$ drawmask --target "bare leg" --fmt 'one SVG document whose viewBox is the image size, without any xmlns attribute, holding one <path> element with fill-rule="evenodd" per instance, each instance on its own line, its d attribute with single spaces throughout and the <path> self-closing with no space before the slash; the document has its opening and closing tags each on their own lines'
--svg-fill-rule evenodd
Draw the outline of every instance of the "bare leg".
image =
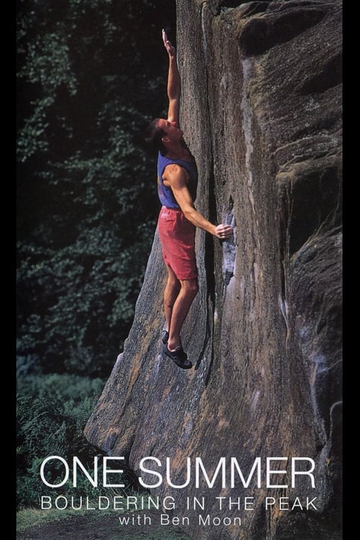
<svg viewBox="0 0 360 540">
<path fill-rule="evenodd" d="M 180 340 L 180 332 L 184 321 L 192 303 L 198 291 L 198 285 L 196 277 L 195 279 L 185 280 L 180 281 L 181 288 L 172 307 L 171 320 L 170 318 L 169 334 L 168 347 L 170 351 L 174 351 L 181 343 Z"/>
<path fill-rule="evenodd" d="M 179 293 L 181 287 L 180 282 L 176 277 L 176 276 L 170 267 L 167 266 L 168 275 L 168 279 L 165 287 L 164 294 L 164 307 L 166 322 L 166 327 L 167 331 L 169 331 L 171 323 L 172 314 L 173 306 Z"/>
</svg>

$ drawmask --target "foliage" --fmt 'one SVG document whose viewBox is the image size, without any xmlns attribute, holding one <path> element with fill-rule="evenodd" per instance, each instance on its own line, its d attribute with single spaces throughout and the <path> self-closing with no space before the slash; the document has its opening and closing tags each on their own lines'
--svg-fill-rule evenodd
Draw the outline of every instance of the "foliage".
<svg viewBox="0 0 360 540">
<path fill-rule="evenodd" d="M 128 2 L 121 0 L 20 0 L 17 21 L 18 65 L 17 76 L 18 129 L 17 246 L 18 262 L 17 285 L 18 346 L 19 368 L 23 373 L 48 372 L 71 372 L 103 377 L 108 374 L 130 328 L 155 228 L 158 205 L 156 197 L 154 158 L 147 155 L 142 138 L 143 129 L 150 119 L 164 113 L 166 90 L 165 85 L 167 65 L 161 41 L 161 27 L 174 28 L 174 2 L 143 0 Z"/>
<path fill-rule="evenodd" d="M 85 424 L 92 411 L 104 385 L 104 381 L 71 375 L 63 375 L 53 374 L 47 376 L 20 378 L 18 390 L 17 409 L 17 500 L 18 508 L 31 506 L 38 507 L 41 495 L 50 495 L 54 497 L 60 494 L 66 494 L 75 495 L 71 491 L 71 487 L 47 488 L 42 482 L 39 474 L 40 466 L 43 460 L 50 455 L 62 456 L 70 465 L 73 456 L 77 456 L 93 476 L 93 466 L 94 458 L 99 452 L 87 442 L 83 434 Z M 76 491 L 76 497 L 83 496 L 94 497 L 101 494 L 101 488 L 95 488 L 83 478 Z M 53 484 L 60 483 L 63 471 L 54 466 L 50 473 Z"/>
</svg>

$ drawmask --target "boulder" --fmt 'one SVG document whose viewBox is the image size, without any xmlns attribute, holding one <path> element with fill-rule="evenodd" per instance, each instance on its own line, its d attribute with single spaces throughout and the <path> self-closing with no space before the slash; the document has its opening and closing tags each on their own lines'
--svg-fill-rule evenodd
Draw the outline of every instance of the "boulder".
<svg viewBox="0 0 360 540">
<path fill-rule="evenodd" d="M 133 326 L 97 405 L 84 430 L 89 441 L 112 456 L 125 456 L 131 470 L 151 485 L 156 478 L 139 470 L 142 457 L 155 456 L 162 464 L 155 468 L 165 477 L 166 457 L 171 459 L 171 483 L 180 485 L 186 481 L 188 460 L 201 459 L 209 478 L 196 485 L 194 472 L 187 488 L 172 488 L 165 480 L 150 493 L 176 498 L 175 515 L 189 516 L 190 525 L 181 523 L 194 540 L 333 540 L 341 538 L 341 279 L 341 172 L 342 152 L 341 79 L 342 5 L 341 1 L 305 0 L 239 2 L 212 0 L 182 0 L 177 2 L 177 52 L 182 81 L 181 123 L 185 138 L 197 162 L 200 179 L 195 206 L 213 222 L 229 222 L 235 227 L 231 241 L 221 242 L 198 230 L 196 245 L 200 289 L 183 328 L 183 344 L 195 367 L 190 371 L 182 370 L 161 355 L 161 336 L 164 323 L 162 296 L 166 277 L 156 233 L 136 311 Z M 297 466 L 314 463 L 315 488 L 309 474 L 297 475 L 295 486 L 291 485 L 291 466 L 293 457 L 308 457 Z M 235 457 L 246 481 L 237 474 L 233 486 L 229 473 L 223 482 L 218 464 L 230 464 Z M 185 507 L 194 497 L 207 503 L 202 513 L 213 521 L 206 525 L 198 521 L 199 510 Z M 261 460 L 261 485 L 249 474 L 257 457 Z M 230 503 L 246 497 L 255 502 L 250 511 Z M 268 457 L 283 459 L 271 462 L 271 470 L 287 471 L 271 474 L 267 485 L 265 473 Z M 225 497 L 221 512 L 218 497 Z M 275 500 L 266 508 L 267 496 Z M 280 497 L 288 507 L 279 507 Z M 241 527 L 233 518 L 241 516 Z"/>
</svg>

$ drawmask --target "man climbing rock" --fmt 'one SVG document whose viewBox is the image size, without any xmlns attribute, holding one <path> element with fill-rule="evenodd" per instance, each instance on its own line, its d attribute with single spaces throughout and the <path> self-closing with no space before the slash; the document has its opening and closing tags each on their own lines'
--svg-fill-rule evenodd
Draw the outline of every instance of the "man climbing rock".
<svg viewBox="0 0 360 540">
<path fill-rule="evenodd" d="M 158 221 L 158 232 L 168 276 L 164 292 L 164 308 L 167 329 L 163 337 L 163 350 L 165 355 L 170 358 L 181 368 L 188 369 L 193 366 L 182 347 L 180 334 L 182 326 L 198 290 L 197 272 L 195 254 L 195 229 L 199 227 L 221 240 L 225 240 L 231 236 L 233 228 L 225 224 L 213 225 L 195 209 L 194 202 L 197 184 L 197 170 L 195 161 L 184 141 L 182 132 L 179 126 L 179 119 L 181 84 L 177 63 L 175 50 L 163 29 L 162 36 L 169 60 L 167 92 L 169 102 L 167 119 L 159 118 L 152 121 L 147 130 L 146 140 L 158 154 L 157 170 L 158 194 L 162 205 Z"/>
</svg>

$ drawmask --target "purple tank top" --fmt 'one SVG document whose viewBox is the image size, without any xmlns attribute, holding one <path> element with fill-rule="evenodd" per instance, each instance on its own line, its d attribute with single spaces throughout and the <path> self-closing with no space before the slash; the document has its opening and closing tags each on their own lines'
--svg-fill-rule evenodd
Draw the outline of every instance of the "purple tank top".
<svg viewBox="0 0 360 540">
<path fill-rule="evenodd" d="M 159 151 L 157 166 L 157 175 L 158 196 L 161 203 L 164 206 L 175 209 L 181 209 L 176 200 L 171 189 L 171 188 L 164 185 L 162 177 L 165 167 L 170 164 L 177 164 L 184 168 L 188 171 L 190 178 L 189 182 L 187 186 L 193 200 L 195 201 L 197 184 L 197 169 L 195 161 L 189 161 L 173 159 L 170 159 L 162 155 Z"/>
</svg>

